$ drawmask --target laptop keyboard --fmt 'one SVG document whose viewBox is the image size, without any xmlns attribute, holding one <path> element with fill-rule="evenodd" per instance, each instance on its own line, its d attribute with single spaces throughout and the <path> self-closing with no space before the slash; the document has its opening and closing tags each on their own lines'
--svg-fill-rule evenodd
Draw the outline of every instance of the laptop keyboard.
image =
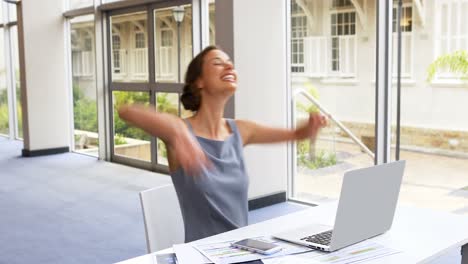
<svg viewBox="0 0 468 264">
<path fill-rule="evenodd" d="M 302 238 L 301 240 L 302 240 L 313 243 L 324 245 L 329 245 L 331 240 L 332 234 L 332 230 L 328 230 L 330 231 L 327 231 L 310 236 Z"/>
</svg>

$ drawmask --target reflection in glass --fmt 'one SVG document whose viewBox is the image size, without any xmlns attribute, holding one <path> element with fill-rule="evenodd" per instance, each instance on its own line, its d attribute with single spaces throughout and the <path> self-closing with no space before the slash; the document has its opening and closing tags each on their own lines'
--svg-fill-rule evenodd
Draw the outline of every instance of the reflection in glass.
<svg viewBox="0 0 468 264">
<path fill-rule="evenodd" d="M 9 11 L 8 9 L 9 15 L 9 21 L 12 22 L 17 21 L 17 9 L 16 4 L 8 4 Z"/>
<path fill-rule="evenodd" d="M 147 22 L 147 12 L 139 12 L 137 13 L 126 14 L 111 17 L 111 45 L 112 53 L 111 57 L 112 79 L 113 82 L 148 82 L 148 51 Z"/>
<path fill-rule="evenodd" d="M 209 3 L 209 41 L 210 45 L 214 45 L 216 44 L 216 40 L 215 19 L 215 0 L 210 0 Z"/>
<path fill-rule="evenodd" d="M 432 6 L 425 15 L 425 26 L 421 26 L 419 14 L 415 6 L 404 2 L 401 17 L 402 41 L 401 61 L 402 77 L 401 84 L 400 141 L 399 159 L 407 162 L 399 203 L 466 215 L 468 206 L 468 173 L 468 123 L 466 117 L 468 110 L 468 82 L 468 59 L 468 31 L 466 25 L 468 21 L 468 2 L 460 0 L 440 0 L 431 2 Z M 391 159 L 395 161 L 397 137 L 396 124 L 397 96 L 395 87 L 392 101 L 392 144 Z M 465 67 L 465 73 L 453 71 Z M 398 7 L 396 2 L 393 7 L 395 14 Z M 395 47 L 394 54 L 395 60 L 397 51 Z M 429 68 L 434 70 L 432 77 Z"/>
<path fill-rule="evenodd" d="M 8 103 L 7 84 L 5 61 L 4 38 L 4 30 L 0 28 L 0 135 L 9 135 L 9 107 Z"/>
<path fill-rule="evenodd" d="M 178 105 L 179 99 L 179 93 L 157 93 L 156 100 L 156 108 L 157 112 L 168 113 L 177 116 L 179 115 Z M 165 144 L 159 139 L 157 139 L 157 155 L 158 164 L 168 165 L 167 156 L 167 152 Z"/>
<path fill-rule="evenodd" d="M 155 19 L 155 68 L 156 82 L 175 83 L 181 83 L 188 65 L 193 57 L 192 50 L 192 9 L 190 4 L 184 6 L 174 7 L 156 10 L 154 15 Z M 180 57 L 178 55 L 180 49 Z"/>
<path fill-rule="evenodd" d="M 96 94 L 95 62 L 94 17 L 93 15 L 79 17 L 73 18 L 70 22 L 70 27 L 72 76 L 74 127 L 74 150 L 78 152 L 84 153 L 98 157 L 98 148 L 99 144 L 98 130 Z"/>
<path fill-rule="evenodd" d="M 19 64 L 19 56 L 18 41 L 18 37 L 17 26 L 12 26 L 10 29 L 12 52 L 14 70 L 13 75 L 14 73 L 14 85 L 15 89 L 16 105 L 17 133 L 14 137 L 21 139 L 23 136 L 23 123 L 22 112 L 21 89 L 20 75 Z"/>
<path fill-rule="evenodd" d="M 151 137 L 147 133 L 140 129 L 129 125 L 119 118 L 118 109 L 125 104 L 136 104 L 134 103 L 149 106 L 149 92 L 136 92 L 114 91 L 112 95 L 113 104 L 114 136 L 113 134 L 114 142 L 114 154 L 117 155 L 150 162 L 151 160 Z"/>
<path fill-rule="evenodd" d="M 347 0 L 333 1 L 306 1 L 292 0 L 290 29 L 291 41 L 291 63 L 292 93 L 296 103 L 294 114 L 296 124 L 308 123 L 309 113 L 319 113 L 319 108 L 312 101 L 317 100 L 335 119 L 339 121 L 372 152 L 374 152 L 375 88 L 371 81 L 375 76 L 375 69 L 368 65 L 375 65 L 372 56 L 362 56 L 366 54 L 374 54 L 368 51 L 375 48 L 371 41 L 360 41 L 359 34 L 368 34 L 358 27 L 358 15 L 352 2 Z M 352 136 L 344 131 L 334 122 L 330 120 L 329 126 L 321 130 L 315 141 L 306 140 L 295 143 L 296 156 L 293 180 L 293 198 L 314 203 L 318 203 L 339 197 L 343 175 L 346 170 L 371 166 L 374 162 L 372 155 L 363 151 L 359 145 L 352 140 Z M 313 99 L 311 100 L 299 93 L 301 89 Z M 351 84 L 358 76 L 360 82 L 358 86 Z M 314 14 L 312 22 L 309 14 Z M 330 12 L 317 12 L 326 9 Z"/>
</svg>

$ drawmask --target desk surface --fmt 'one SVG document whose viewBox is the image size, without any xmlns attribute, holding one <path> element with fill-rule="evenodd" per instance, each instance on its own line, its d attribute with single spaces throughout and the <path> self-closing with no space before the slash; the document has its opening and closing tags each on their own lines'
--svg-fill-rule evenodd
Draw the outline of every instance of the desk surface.
<svg viewBox="0 0 468 264">
<path fill-rule="evenodd" d="M 396 211 L 395 217 L 392 228 L 387 232 L 370 240 L 388 247 L 403 251 L 401 253 L 374 260 L 366 263 L 425 263 L 449 251 L 460 247 L 468 243 L 468 217 L 442 212 L 412 207 L 399 206 Z M 269 220 L 196 241 L 191 244 L 201 244 L 213 241 L 221 241 L 267 235 L 314 223 L 333 225 L 337 207 L 337 203 L 333 202 Z M 120 262 L 118 264 L 153 264 L 152 253 Z M 172 249 L 167 249 L 157 253 L 165 253 L 172 252 Z"/>
</svg>

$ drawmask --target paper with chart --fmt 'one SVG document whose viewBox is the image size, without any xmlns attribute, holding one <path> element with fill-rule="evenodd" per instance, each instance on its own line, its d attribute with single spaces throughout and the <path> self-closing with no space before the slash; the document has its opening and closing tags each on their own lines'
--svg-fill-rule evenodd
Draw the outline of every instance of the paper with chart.
<svg viewBox="0 0 468 264">
<path fill-rule="evenodd" d="M 326 253 L 317 251 L 291 256 L 287 256 L 279 258 L 261 260 L 266 264 L 288 264 L 292 263 L 297 264 L 337 264 L 362 263 L 374 259 L 399 253 L 402 252 L 397 250 L 386 247 L 374 242 L 365 241 L 358 244 L 330 253 Z"/>
<path fill-rule="evenodd" d="M 269 237 L 256 237 L 255 239 L 267 242 L 276 244 L 284 249 L 274 254 L 270 255 L 265 255 L 231 247 L 231 244 L 237 240 L 228 241 L 212 243 L 200 245 L 196 245 L 195 248 L 214 263 L 219 264 L 236 263 L 249 261 L 268 258 L 283 256 L 293 254 L 301 253 L 311 251 L 311 249 L 306 247 L 282 241 L 277 240 Z"/>
</svg>

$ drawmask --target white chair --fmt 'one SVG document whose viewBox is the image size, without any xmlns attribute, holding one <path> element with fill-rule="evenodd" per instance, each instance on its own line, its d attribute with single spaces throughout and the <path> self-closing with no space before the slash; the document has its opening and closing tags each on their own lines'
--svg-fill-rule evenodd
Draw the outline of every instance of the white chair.
<svg viewBox="0 0 468 264">
<path fill-rule="evenodd" d="M 173 185 L 169 184 L 140 192 L 140 198 L 143 214 L 145 226 L 147 246 L 148 253 L 150 253 L 173 246 L 175 244 L 184 243 L 184 227 L 183 220 L 177 196 Z"/>
</svg>

